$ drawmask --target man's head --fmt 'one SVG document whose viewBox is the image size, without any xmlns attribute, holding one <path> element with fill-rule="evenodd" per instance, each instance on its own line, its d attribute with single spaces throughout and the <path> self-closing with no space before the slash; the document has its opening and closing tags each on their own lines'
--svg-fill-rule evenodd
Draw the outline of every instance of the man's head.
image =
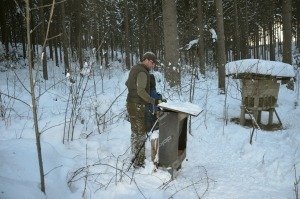
<svg viewBox="0 0 300 199">
<path fill-rule="evenodd" d="M 155 64 L 159 63 L 157 61 L 156 55 L 152 52 L 147 52 L 143 55 L 142 60 L 143 64 L 145 64 L 146 65 L 148 69 L 152 69 L 155 65 Z"/>
</svg>

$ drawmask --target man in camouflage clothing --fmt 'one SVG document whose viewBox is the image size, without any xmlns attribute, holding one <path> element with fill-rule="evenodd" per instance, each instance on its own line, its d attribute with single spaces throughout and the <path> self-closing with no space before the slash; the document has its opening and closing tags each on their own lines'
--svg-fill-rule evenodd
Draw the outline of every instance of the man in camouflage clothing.
<svg viewBox="0 0 300 199">
<path fill-rule="evenodd" d="M 144 167 L 145 153 L 145 141 L 146 133 L 145 105 L 148 103 L 157 105 L 160 102 L 150 96 L 150 80 L 149 71 L 154 67 L 157 62 L 157 58 L 153 52 L 147 52 L 143 55 L 142 62 L 132 67 L 129 74 L 128 80 L 126 81 L 126 85 L 128 89 L 127 104 L 127 109 L 131 125 L 131 145 L 132 153 L 134 156 L 132 160 L 135 168 L 140 167 Z"/>
</svg>

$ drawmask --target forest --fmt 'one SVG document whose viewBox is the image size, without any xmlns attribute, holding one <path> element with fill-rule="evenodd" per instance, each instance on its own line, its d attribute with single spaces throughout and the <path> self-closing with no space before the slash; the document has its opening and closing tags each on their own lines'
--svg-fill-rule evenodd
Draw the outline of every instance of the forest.
<svg viewBox="0 0 300 199">
<path fill-rule="evenodd" d="M 90 60 L 91 52 L 95 55 L 98 63 L 104 64 L 107 69 L 111 61 L 118 60 L 128 69 L 138 61 L 145 51 L 152 51 L 157 54 L 162 63 L 171 63 L 178 68 L 175 76 L 167 76 L 169 67 L 165 64 L 166 78 L 177 78 L 173 85 L 180 83 L 178 73 L 187 65 L 193 66 L 200 73 L 205 76 L 205 71 L 218 68 L 219 73 L 223 74 L 222 69 L 225 63 L 230 61 L 249 58 L 256 58 L 270 60 L 279 60 L 292 65 L 292 58 L 297 52 L 292 52 L 292 45 L 296 45 L 294 49 L 300 49 L 300 2 L 296 0 L 270 0 L 266 1 L 230 0 L 181 0 L 177 1 L 167 0 L 121 0 L 64 0 L 60 1 L 50 0 L 29 0 L 30 18 L 30 31 L 33 55 L 36 63 L 43 68 L 44 80 L 48 79 L 46 59 L 55 60 L 56 66 L 65 67 L 65 71 L 70 71 L 70 63 L 76 61 L 82 70 L 85 61 Z M 18 47 L 23 53 L 16 56 L 20 59 L 28 57 L 26 33 L 25 1 L 19 0 L 0 0 L 0 27 L 1 31 L 0 38 L 5 47 L 5 54 L 0 54 L 0 60 L 16 59 L 15 51 Z M 43 53 L 36 49 L 38 45 L 42 46 Z M 45 60 L 41 55 L 49 55 Z"/>
<path fill-rule="evenodd" d="M 124 79 L 131 67 L 139 62 L 145 52 L 151 51 L 156 54 L 160 62 L 152 72 L 158 77 L 157 83 L 169 99 L 201 103 L 206 108 L 204 115 L 188 124 L 195 133 L 199 126 L 212 144 L 204 147 L 202 134 L 196 134 L 197 140 L 192 140 L 193 152 L 190 167 L 197 168 L 204 177 L 183 188 L 199 186 L 194 191 L 200 199 L 197 189 L 202 189 L 203 196 L 209 192 L 209 183 L 218 184 L 207 173 L 206 167 L 201 165 L 198 148 L 202 147 L 208 165 L 219 158 L 220 162 L 215 162 L 223 167 L 223 161 L 246 159 L 239 164 L 240 171 L 246 168 L 252 171 L 250 164 L 256 166 L 260 160 L 266 178 L 255 185 L 259 189 L 264 180 L 277 181 L 276 187 L 282 187 L 281 180 L 285 177 L 273 175 L 277 168 L 289 174 L 284 180 L 285 189 L 280 190 L 282 195 L 291 194 L 288 183 L 294 178 L 294 195 L 298 196 L 299 177 L 290 174 L 291 165 L 299 172 L 298 155 L 298 125 L 297 118 L 289 115 L 288 110 L 298 115 L 299 85 L 296 101 L 288 88 L 282 95 L 288 96 L 280 109 L 285 115 L 283 122 L 289 124 L 281 130 L 291 134 L 290 140 L 280 134 L 280 138 L 272 137 L 274 142 L 265 144 L 267 148 L 280 141 L 283 146 L 290 147 L 289 142 L 295 140 L 295 158 L 292 153 L 293 149 L 285 148 L 288 153 L 283 155 L 282 150 L 266 157 L 266 162 L 270 163 L 271 167 L 265 166 L 265 152 L 255 145 L 255 152 L 261 153 L 261 158 L 251 152 L 249 145 L 239 146 L 234 137 L 247 137 L 248 129 L 230 124 L 226 127 L 230 116 L 234 117 L 227 105 L 227 87 L 239 92 L 234 83 L 225 86 L 225 65 L 231 61 L 247 59 L 259 59 L 283 62 L 292 65 L 296 72 L 300 66 L 300 0 L 117 0 L 0 0 L 0 70 L 1 74 L 0 101 L 1 134 L 4 138 L 2 151 L 10 149 L 12 145 L 6 140 L 22 138 L 23 134 L 32 139 L 32 132 L 35 132 L 38 160 L 40 183 L 38 187 L 44 194 L 48 184 L 51 195 L 56 193 L 55 183 L 45 183 L 48 173 L 42 165 L 46 165 L 48 171 L 65 169 L 62 176 L 66 178 L 58 182 L 68 184 L 68 191 L 83 192 L 81 197 L 88 198 L 94 194 L 97 197 L 103 193 L 113 195 L 111 191 L 104 191 L 108 187 L 114 190 L 113 181 L 116 186 L 120 182 L 134 181 L 134 170 L 131 178 L 124 168 L 129 162 L 127 155 L 128 143 L 124 141 L 130 132 L 126 117 L 124 93 L 125 93 Z M 53 160 L 48 141 L 54 146 L 62 147 L 57 151 L 72 156 L 66 149 L 71 141 L 81 150 L 74 158 L 75 163 L 69 167 L 43 163 L 41 147 L 49 147 L 45 152 L 46 160 Z M 148 162 L 147 175 L 148 181 L 153 187 L 162 182 L 161 199 L 167 193 L 169 198 L 178 193 L 186 195 L 175 188 L 191 176 L 181 175 L 181 181 L 169 181 L 173 188 L 164 181 L 170 177 L 160 170 L 154 181 L 152 164 Z M 226 150 L 226 157 L 222 161 L 218 146 L 220 142 L 226 149 L 228 142 L 233 147 Z M 106 150 L 100 152 L 88 148 L 81 140 L 91 141 L 97 150 L 102 147 Z M 231 108 L 236 106 L 237 94 L 229 93 L 233 100 L 228 100 Z M 225 190 L 237 181 L 231 178 L 230 182 L 220 185 Z M 227 164 L 227 173 L 230 178 L 235 166 Z M 227 143 L 223 136 L 226 130 L 233 134 Z M 255 179 L 262 177 L 260 168 L 255 168 Z M 21 161 L 17 160 L 4 162 L 18 167 Z M 142 171 L 137 178 L 142 185 L 145 176 Z M 103 142 L 111 135 L 118 135 L 114 141 Z M 104 172 L 90 175 L 91 167 Z M 152 195 L 152 191 L 146 184 L 143 188 L 148 195 Z M 134 193 L 145 197 L 137 185 Z M 207 187 L 201 187 L 198 183 L 204 179 Z M 244 173 L 233 176 L 242 181 Z M 11 121 L 17 121 L 22 127 L 11 125 Z M 18 177 L 7 180 L 4 175 L 7 186 L 11 179 L 18 181 Z M 252 133 L 262 130 L 253 126 Z M 97 175 L 108 175 L 101 178 L 99 185 Z M 222 171 L 216 167 L 210 174 Z M 283 166 L 278 162 L 286 157 Z M 122 190 L 118 189 L 118 193 L 122 199 Z M 0 177 L 11 167 L 7 166 Z M 279 163 L 273 169 L 272 162 Z M 206 166 L 210 172 L 214 167 Z M 216 155 L 211 159 L 207 154 Z M 217 89 L 213 88 L 217 79 Z M 12 131 L 17 135 L 12 139 Z M 111 143 L 119 146 L 111 148 Z M 16 126 L 22 131 L 12 129 Z M 89 190 L 87 185 L 95 186 Z M 92 160 L 87 157 L 91 152 Z M 250 180 L 245 186 L 252 185 Z M 236 193 L 243 195 L 237 188 Z M 23 142 L 20 146 L 28 147 Z M 219 197 L 223 192 L 216 192 Z M 13 190 L 8 194 L 16 194 Z M 272 194 L 276 199 L 276 191 Z M 221 133 L 214 137 L 215 132 Z M 248 159 L 245 154 L 253 157 Z M 289 109 L 292 103 L 293 109 Z M 258 194 L 256 198 L 263 196 Z M 70 148 L 75 151 L 76 147 Z"/>
</svg>

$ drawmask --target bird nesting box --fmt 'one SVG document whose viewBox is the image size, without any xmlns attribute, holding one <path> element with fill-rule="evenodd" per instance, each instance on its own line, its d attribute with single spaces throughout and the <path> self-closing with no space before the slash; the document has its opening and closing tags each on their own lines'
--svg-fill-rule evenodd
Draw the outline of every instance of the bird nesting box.
<svg viewBox="0 0 300 199">
<path fill-rule="evenodd" d="M 280 80 L 290 80 L 295 75 L 293 67 L 289 64 L 284 63 L 280 62 L 263 60 L 253 59 L 244 59 L 246 60 L 241 60 L 230 62 L 225 65 L 226 76 L 231 76 L 234 78 L 241 80 L 241 90 L 242 98 L 240 118 L 240 124 L 245 125 L 245 114 L 252 114 L 259 124 L 261 120 L 261 111 L 269 111 L 269 116 L 268 125 L 271 125 L 273 122 L 273 113 L 275 112 L 281 126 L 281 122 L 275 108 L 277 104 L 280 83 L 277 82 Z"/>
</svg>

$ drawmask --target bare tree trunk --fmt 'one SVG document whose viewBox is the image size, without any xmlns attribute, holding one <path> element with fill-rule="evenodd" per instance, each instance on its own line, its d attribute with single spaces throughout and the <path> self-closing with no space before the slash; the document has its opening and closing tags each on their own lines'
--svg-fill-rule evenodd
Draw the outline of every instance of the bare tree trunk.
<svg viewBox="0 0 300 199">
<path fill-rule="evenodd" d="M 240 46 L 241 47 L 240 43 L 241 39 L 240 28 L 239 20 L 238 7 L 238 3 L 237 1 L 239 0 L 234 0 L 234 9 L 235 15 L 234 13 L 235 17 L 235 29 L 234 42 L 233 46 L 234 44 L 234 60 L 239 60 L 241 57 L 241 50 Z"/>
<path fill-rule="evenodd" d="M 270 9 L 268 25 L 269 33 L 269 43 L 270 55 L 270 59 L 271 61 L 275 61 L 275 49 L 274 40 L 275 36 L 274 25 L 274 18 L 273 18 L 275 6 L 274 4 L 274 0 L 271 0 L 270 3 L 271 8 Z"/>
<path fill-rule="evenodd" d="M 245 18 L 244 20 L 240 19 L 242 20 L 241 25 L 242 25 L 242 29 L 241 40 L 242 38 L 241 47 L 241 58 L 245 59 L 250 57 L 249 52 L 249 44 L 248 40 L 249 34 L 249 26 L 248 22 L 249 18 L 248 13 L 248 0 L 244 0 L 245 8 Z"/>
<path fill-rule="evenodd" d="M 104 43 L 103 47 L 105 51 L 104 57 L 105 63 L 105 68 L 109 68 L 109 56 L 107 55 L 109 55 L 108 51 L 109 53 L 108 43 L 108 39 L 105 35 L 104 42 Z"/>
<path fill-rule="evenodd" d="M 269 43 L 270 49 L 270 59 L 271 61 L 275 61 L 275 49 L 274 40 L 273 21 L 271 22 L 269 22 L 269 34 L 270 36 L 269 40 L 270 39 Z"/>
<path fill-rule="evenodd" d="M 225 50 L 225 43 L 224 32 L 223 13 L 223 9 L 222 0 L 216 0 L 215 3 L 216 8 L 217 24 L 217 58 L 218 74 L 218 78 L 219 82 L 218 83 L 218 87 L 220 91 L 220 93 L 225 94 L 225 65 L 226 61 Z"/>
<path fill-rule="evenodd" d="M 206 59 L 205 53 L 204 36 L 204 25 L 203 8 L 203 4 L 202 6 L 203 1 L 202 0 L 198 0 L 197 3 L 198 16 L 199 32 L 199 39 L 198 44 L 199 52 L 200 70 L 200 72 L 204 77 L 206 73 L 206 65 L 205 67 Z"/>
<path fill-rule="evenodd" d="M 25 20 L 23 16 L 20 15 L 19 18 L 21 26 L 21 34 L 20 32 L 21 36 L 22 47 L 23 53 L 23 57 L 25 60 L 26 56 L 26 34 L 23 21 Z"/>
<path fill-rule="evenodd" d="M 54 46 L 55 60 L 56 66 L 59 67 L 58 51 L 58 40 L 59 39 L 55 38 Z"/>
<path fill-rule="evenodd" d="M 300 1 L 296 1 L 294 5 L 295 5 L 296 9 L 296 17 L 295 15 L 296 21 L 296 47 L 300 52 Z"/>
<path fill-rule="evenodd" d="M 181 85 L 181 70 L 179 64 L 179 43 L 178 38 L 177 21 L 177 17 L 176 2 L 173 0 L 162 0 L 163 20 L 164 43 L 165 49 L 165 57 L 164 61 L 165 65 L 165 74 L 166 80 L 169 84 L 172 87 Z"/>
<path fill-rule="evenodd" d="M 151 1 L 151 5 L 149 9 L 151 9 L 150 14 L 151 12 L 150 17 L 149 15 L 150 19 L 150 29 L 151 31 L 149 37 L 150 35 L 150 47 L 151 51 L 156 53 L 157 47 L 155 44 L 156 40 L 155 42 L 155 32 L 158 30 L 156 30 L 154 22 L 155 22 L 155 19 L 153 18 L 157 17 L 153 15 L 155 14 L 151 14 L 154 13 L 154 9 L 157 9 L 154 6 L 154 4 L 153 0 Z"/>
<path fill-rule="evenodd" d="M 260 37 L 258 28 L 255 33 L 255 57 L 253 58 L 259 59 L 260 58 L 259 55 L 260 55 L 259 52 L 260 47 L 259 46 L 259 42 L 260 38 L 259 40 Z"/>
<path fill-rule="evenodd" d="M 65 6 L 64 8 L 65 2 L 62 2 L 61 5 L 61 19 L 62 35 L 62 43 L 63 51 L 64 61 L 65 73 L 66 75 L 69 71 L 70 72 L 69 60 L 68 51 L 68 44 L 69 44 L 66 30 L 65 19 Z"/>
<path fill-rule="evenodd" d="M 44 43 L 42 42 L 45 41 L 46 38 L 44 37 L 46 36 L 45 31 L 45 23 L 44 10 L 43 6 L 44 4 L 44 0 L 40 0 L 39 5 L 40 5 L 39 12 L 41 25 L 40 30 L 40 43 Z M 43 49 L 42 48 L 41 59 L 43 71 L 43 76 L 44 80 L 48 80 L 47 60 L 46 55 L 46 50 L 45 45 Z"/>
<path fill-rule="evenodd" d="M 137 18 L 138 34 L 139 35 L 138 40 L 139 56 L 140 60 L 141 60 L 144 53 L 143 51 L 144 35 L 142 28 L 142 18 L 143 14 L 142 3 L 141 1 L 138 1 L 137 5 L 138 7 L 137 14 Z"/>
<path fill-rule="evenodd" d="M 81 17 L 82 19 L 81 15 L 82 9 L 81 11 L 82 4 L 82 0 L 78 0 L 74 1 L 76 5 L 75 4 L 76 14 L 76 25 L 75 23 L 76 29 L 76 33 L 77 49 L 77 53 L 79 64 L 81 71 L 83 68 L 83 60 L 82 43 L 82 27 L 81 21 L 82 23 Z"/>
<path fill-rule="evenodd" d="M 5 6 L 6 4 L 2 1 L 4 0 L 0 0 L 0 24 L 2 36 L 2 38 L 1 36 L 2 42 L 5 46 L 5 51 L 7 55 L 9 51 L 8 33 L 8 29 L 7 31 L 8 28 L 6 22 L 6 17 L 5 12 L 6 6 Z"/>
<path fill-rule="evenodd" d="M 36 142 L 38 157 L 41 185 L 41 190 L 44 194 L 45 192 L 45 188 L 44 173 L 42 157 L 40 138 L 41 135 L 39 131 L 37 115 L 37 107 L 35 93 L 35 86 L 33 76 L 33 63 L 31 39 L 31 21 L 30 10 L 29 1 L 31 0 L 26 0 L 26 17 L 27 37 L 29 61 L 29 66 L 30 84 L 31 92 L 32 106 L 32 110 L 34 122 L 35 134 L 36 138 Z"/>
<path fill-rule="evenodd" d="M 124 0 L 124 10 L 125 8 L 124 12 L 125 28 L 125 36 L 124 40 L 125 44 L 125 59 L 126 67 L 129 71 L 130 67 L 130 55 L 129 51 L 130 53 L 129 42 L 129 20 L 128 5 L 127 0 Z"/>
<path fill-rule="evenodd" d="M 262 53 L 261 51 L 262 57 L 263 59 L 267 59 L 267 45 L 266 40 L 267 36 L 266 35 L 266 31 L 264 27 L 263 30 L 263 38 Z"/>
<path fill-rule="evenodd" d="M 48 41 L 49 55 L 50 59 L 53 61 L 54 60 L 53 51 L 53 40 L 52 39 Z M 52 35 L 53 29 L 50 29 L 49 33 L 49 37 L 51 37 L 53 34 Z"/>
<path fill-rule="evenodd" d="M 283 24 L 283 62 L 285 63 L 292 64 L 292 54 L 291 50 L 292 34 L 292 0 L 283 0 L 283 12 L 282 16 Z"/>
</svg>

